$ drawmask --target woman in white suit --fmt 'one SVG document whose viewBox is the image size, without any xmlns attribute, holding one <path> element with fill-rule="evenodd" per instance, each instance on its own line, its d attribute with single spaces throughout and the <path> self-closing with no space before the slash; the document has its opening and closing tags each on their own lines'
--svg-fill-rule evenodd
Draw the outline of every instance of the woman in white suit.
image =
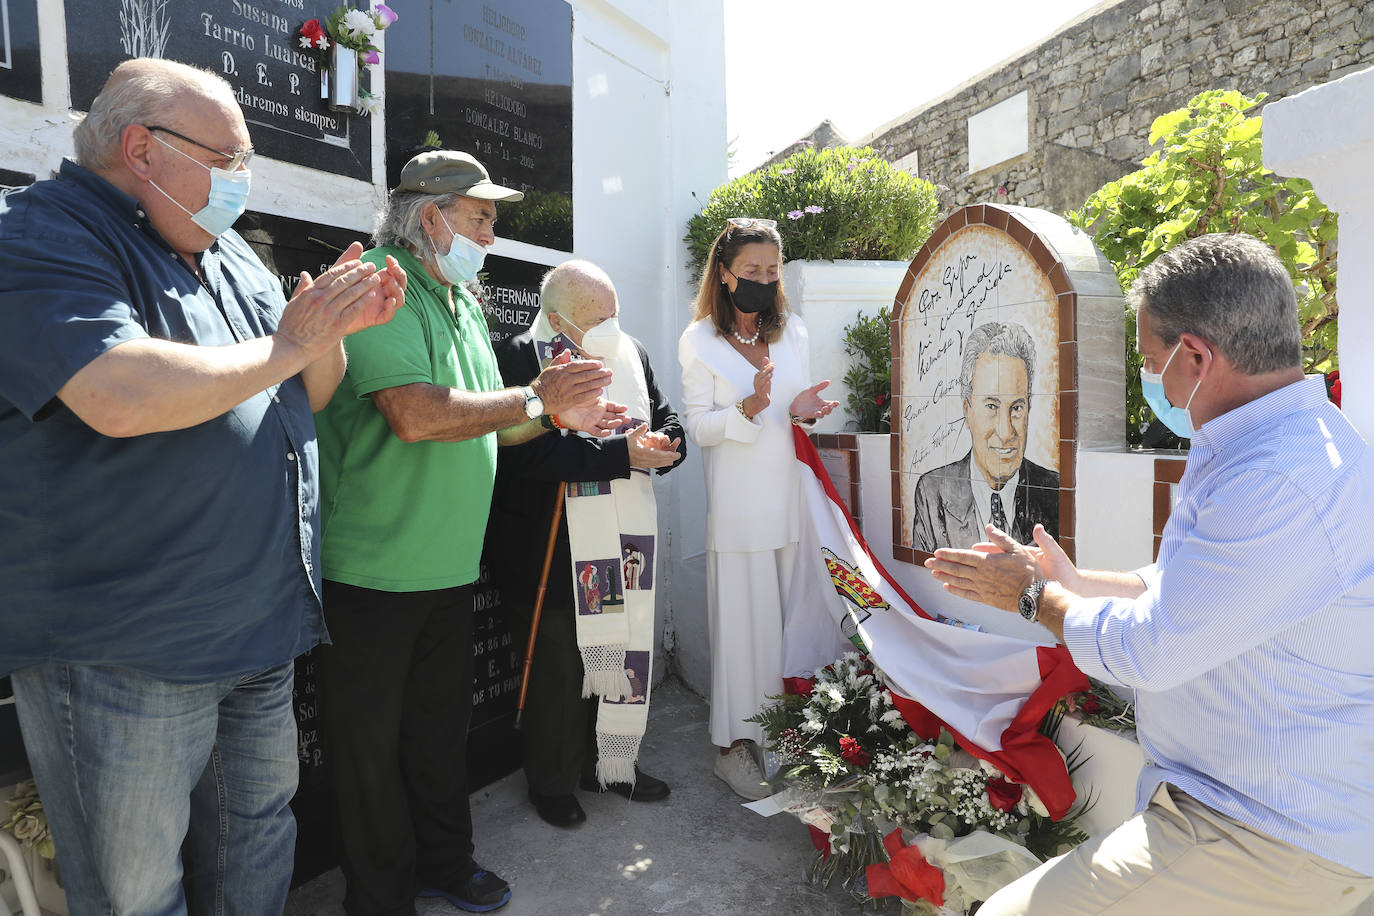
<svg viewBox="0 0 1374 916">
<path fill-rule="evenodd" d="M 742 796 L 756 800 L 769 794 L 760 766 L 761 727 L 743 720 L 757 713 L 768 697 L 782 693 L 782 619 L 798 540 L 800 481 L 790 425 L 815 422 L 839 405 L 818 395 L 829 381 L 810 384 L 808 336 L 800 317 L 789 313 L 779 277 L 782 260 L 782 243 L 773 220 L 733 218 L 713 243 L 702 277 L 694 318 L 680 339 L 679 358 L 683 373 L 683 416 L 687 433 L 703 454 L 707 493 L 707 572 L 712 674 L 710 728 L 712 741 L 720 750 L 714 772 Z"/>
</svg>

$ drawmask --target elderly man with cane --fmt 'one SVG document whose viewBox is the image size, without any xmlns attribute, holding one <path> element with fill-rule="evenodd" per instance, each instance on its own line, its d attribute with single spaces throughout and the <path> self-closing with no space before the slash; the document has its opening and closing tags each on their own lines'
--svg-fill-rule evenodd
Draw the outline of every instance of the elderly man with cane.
<svg viewBox="0 0 1374 916">
<path fill-rule="evenodd" d="M 635 763 L 647 716 L 654 627 L 655 563 L 658 535 L 651 471 L 667 473 L 685 458 L 681 425 L 670 403 L 659 389 L 643 346 L 619 329 L 619 301 L 608 275 L 592 263 L 572 260 L 551 270 L 541 286 L 541 308 L 531 329 L 502 343 L 497 353 L 504 380 L 517 385 L 535 376 L 543 364 L 570 350 L 598 358 L 614 371 L 608 396 L 630 408 L 616 435 L 603 439 L 564 433 L 501 447 L 487 554 L 516 622 L 532 634 L 533 657 L 520 721 L 529 797 L 542 820 L 568 828 L 586 820 L 573 789 L 610 790 L 637 801 L 661 800 L 670 793 L 667 784 L 640 771 Z M 547 531 L 552 562 L 545 561 L 547 592 L 534 595 Z M 551 425 L 561 425 L 562 416 L 550 418 Z"/>
</svg>

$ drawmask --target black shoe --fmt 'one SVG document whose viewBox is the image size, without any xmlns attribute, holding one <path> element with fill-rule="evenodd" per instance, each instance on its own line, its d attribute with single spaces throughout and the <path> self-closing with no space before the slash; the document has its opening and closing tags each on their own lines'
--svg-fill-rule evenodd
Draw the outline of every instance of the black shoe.
<svg viewBox="0 0 1374 916">
<path fill-rule="evenodd" d="M 455 907 L 468 912 L 490 912 L 503 906 L 511 899 L 511 890 L 507 882 L 490 872 L 479 868 L 470 876 L 454 886 L 446 888 L 421 888 L 416 896 L 423 897 L 440 897 L 445 899 Z"/>
<path fill-rule="evenodd" d="M 670 788 L 665 782 L 643 772 L 636 765 L 635 770 L 636 780 L 634 784 L 623 782 L 608 783 L 603 790 L 593 773 L 584 773 L 579 781 L 580 788 L 589 792 L 611 791 L 633 801 L 658 801 L 667 798 L 670 793 Z"/>
<path fill-rule="evenodd" d="M 528 794 L 540 818 L 551 825 L 564 828 L 576 826 L 586 821 L 585 812 L 572 794 L 558 795 L 541 795 L 531 790 Z"/>
</svg>

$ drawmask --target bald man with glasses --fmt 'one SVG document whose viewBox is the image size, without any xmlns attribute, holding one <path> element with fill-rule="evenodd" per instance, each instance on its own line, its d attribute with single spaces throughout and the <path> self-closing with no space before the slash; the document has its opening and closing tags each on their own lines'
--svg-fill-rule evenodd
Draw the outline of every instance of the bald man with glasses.
<svg viewBox="0 0 1374 916">
<path fill-rule="evenodd" d="M 295 824 L 288 804 L 297 785 L 296 732 L 292 709 L 293 658 L 324 637 L 320 598 L 318 468 L 312 411 L 327 403 L 344 372 L 343 336 L 388 321 L 404 299 L 405 277 L 395 264 L 363 265 L 357 243 L 317 279 L 304 274 L 292 299 L 231 227 L 247 204 L 252 143 L 230 86 L 214 74 L 168 61 L 135 58 L 117 68 L 75 132 L 76 159 L 64 161 L 56 177 L 0 199 L 0 467 L 0 675 L 10 674 L 28 757 L 49 819 L 71 913 L 281 913 L 292 873 Z M 183 891 L 182 841 L 196 852 Z"/>
</svg>

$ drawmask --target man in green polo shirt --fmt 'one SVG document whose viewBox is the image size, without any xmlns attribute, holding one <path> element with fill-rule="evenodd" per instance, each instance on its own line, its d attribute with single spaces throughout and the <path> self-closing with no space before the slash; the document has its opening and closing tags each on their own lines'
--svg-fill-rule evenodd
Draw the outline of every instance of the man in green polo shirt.
<svg viewBox="0 0 1374 916">
<path fill-rule="evenodd" d="M 510 898 L 509 885 L 474 862 L 464 762 L 467 726 L 471 712 L 473 591 L 494 483 L 497 442 L 514 445 L 545 433 L 555 413 L 562 425 L 607 434 L 616 408 L 599 398 L 611 375 L 598 361 L 560 361 L 522 388 L 504 388 L 479 304 L 463 285 L 475 279 L 487 247 L 494 243 L 495 201 L 520 201 L 522 193 L 492 183 L 482 165 L 466 153 L 434 150 L 409 161 L 378 222 L 375 247 L 362 259 L 381 265 L 392 255 L 408 275 L 405 304 L 393 321 L 348 339 L 348 371 L 330 403 L 316 418 L 321 462 L 324 614 L 334 644 L 320 651 L 321 702 L 338 812 L 349 916 L 414 913 L 415 895 L 441 897 L 469 912 L 497 909 Z"/>
</svg>

